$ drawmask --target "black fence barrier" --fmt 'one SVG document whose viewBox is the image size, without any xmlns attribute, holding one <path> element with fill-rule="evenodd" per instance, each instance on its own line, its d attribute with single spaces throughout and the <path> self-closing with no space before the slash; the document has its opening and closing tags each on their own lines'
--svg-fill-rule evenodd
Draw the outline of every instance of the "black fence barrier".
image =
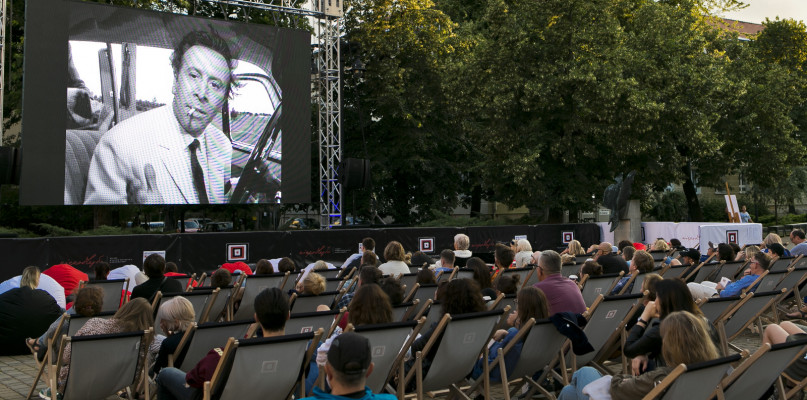
<svg viewBox="0 0 807 400">
<path fill-rule="evenodd" d="M 91 274 L 91 265 L 98 261 L 106 261 L 114 268 L 129 264 L 142 266 L 144 252 L 165 251 L 166 260 L 176 262 L 182 272 L 194 273 L 208 272 L 227 262 L 243 261 L 251 264 L 262 258 L 270 259 L 290 256 L 300 268 L 319 259 L 340 263 L 358 251 L 359 244 L 364 237 L 373 237 L 376 242 L 376 253 L 382 256 L 385 246 L 392 240 L 400 241 L 407 252 L 422 250 L 436 259 L 442 249 L 453 249 L 454 235 L 461 233 L 469 235 L 472 252 L 477 253 L 490 262 L 495 243 L 508 242 L 516 237 L 526 237 L 535 250 L 557 249 L 565 246 L 565 242 L 576 238 L 584 247 L 600 241 L 600 228 L 595 224 L 553 224 L 548 225 L 534 225 L 474 227 L 396 228 L 347 229 L 315 231 L 196 233 L 149 235 L 38 238 L 34 239 L 0 239 L 0 250 L 5 256 L 0 268 L 0 281 L 19 275 L 27 265 L 37 265 L 43 270 L 52 265 L 65 263 Z"/>
</svg>

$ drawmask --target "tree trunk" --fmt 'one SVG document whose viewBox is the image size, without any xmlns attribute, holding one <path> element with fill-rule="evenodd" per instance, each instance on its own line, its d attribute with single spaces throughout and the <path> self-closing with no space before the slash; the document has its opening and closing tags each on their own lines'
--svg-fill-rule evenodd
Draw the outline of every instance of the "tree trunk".
<svg viewBox="0 0 807 400">
<path fill-rule="evenodd" d="M 685 179 L 683 186 L 685 196 L 688 210 L 689 221 L 694 222 L 699 221 L 703 221 L 703 217 L 701 207 L 700 207 L 696 189 L 694 183 L 691 178 L 691 169 L 689 163 L 682 168 Z"/>
<path fill-rule="evenodd" d="M 470 215 L 471 218 L 479 218 L 481 214 L 481 206 L 482 190 L 480 185 L 475 185 L 472 190 L 471 194 Z"/>
<path fill-rule="evenodd" d="M 791 214 L 797 214 L 797 212 L 795 206 L 795 201 L 792 197 L 788 199 L 788 213 Z"/>
</svg>

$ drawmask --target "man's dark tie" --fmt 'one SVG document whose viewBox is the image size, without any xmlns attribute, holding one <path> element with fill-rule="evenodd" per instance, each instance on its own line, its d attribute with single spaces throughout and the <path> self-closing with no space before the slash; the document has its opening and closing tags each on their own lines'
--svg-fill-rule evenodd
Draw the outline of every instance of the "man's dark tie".
<svg viewBox="0 0 807 400">
<path fill-rule="evenodd" d="M 197 157 L 196 151 L 200 145 L 199 140 L 195 139 L 189 146 L 190 152 L 191 167 L 193 176 L 194 186 L 198 195 L 200 204 L 209 204 L 204 179 L 204 174 Z"/>
</svg>

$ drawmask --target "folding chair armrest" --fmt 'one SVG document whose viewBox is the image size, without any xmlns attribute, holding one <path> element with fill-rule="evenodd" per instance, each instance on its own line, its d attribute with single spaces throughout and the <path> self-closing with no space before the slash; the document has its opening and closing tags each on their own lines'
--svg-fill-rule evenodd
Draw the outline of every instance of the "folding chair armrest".
<svg viewBox="0 0 807 400">
<path fill-rule="evenodd" d="M 583 316 L 588 320 L 594 312 L 599 305 L 601 304 L 604 299 L 604 297 L 601 293 L 595 300 L 589 308 L 584 312 Z"/>
<path fill-rule="evenodd" d="M 414 283 L 416 284 L 413 284 L 412 288 L 405 297 L 402 302 L 406 302 L 413 301 L 413 297 L 414 297 L 420 285 L 419 283 Z"/>
<path fill-rule="evenodd" d="M 505 294 L 504 293 L 500 293 L 493 302 L 488 308 L 488 310 L 493 310 L 502 300 L 505 296 Z"/>
<path fill-rule="evenodd" d="M 676 379 L 686 371 L 686 364 L 679 364 L 676 368 L 672 370 L 670 374 L 668 375 L 647 394 L 643 398 L 643 400 L 651 400 L 655 399 L 661 395 Z"/>
<path fill-rule="evenodd" d="M 760 283 L 763 278 L 769 274 L 769 270 L 766 270 L 755 279 L 750 285 L 743 289 L 742 289 L 741 293 L 747 293 L 753 289 L 756 285 Z"/>
<path fill-rule="evenodd" d="M 634 281 L 638 275 L 640 271 L 636 270 L 631 273 L 631 275 L 629 279 L 622 288 L 618 294 L 620 295 L 624 294 Z"/>
<path fill-rule="evenodd" d="M 624 277 L 624 271 L 620 271 L 618 277 L 616 277 L 608 288 L 606 292 L 607 293 L 611 293 L 621 278 Z"/>
<path fill-rule="evenodd" d="M 530 318 L 519 330 L 512 340 L 510 340 L 506 346 L 500 350 L 499 354 L 506 354 L 518 343 L 528 334 L 531 329 L 535 324 L 535 318 Z"/>
</svg>

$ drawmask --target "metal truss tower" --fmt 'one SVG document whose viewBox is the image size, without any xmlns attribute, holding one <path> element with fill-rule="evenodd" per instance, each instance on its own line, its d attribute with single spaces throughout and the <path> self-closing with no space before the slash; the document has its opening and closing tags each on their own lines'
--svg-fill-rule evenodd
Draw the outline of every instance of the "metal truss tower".
<svg viewBox="0 0 807 400">
<path fill-rule="evenodd" d="M 3 127 L 4 117 L 3 108 L 4 104 L 5 84 L 6 75 L 5 70 L 7 66 L 5 61 L 6 47 L 6 32 L 7 10 L 7 0 L 0 0 L 2 3 L 0 6 L 0 28 L 0 140 L 1 142 L 5 134 Z"/>
</svg>

